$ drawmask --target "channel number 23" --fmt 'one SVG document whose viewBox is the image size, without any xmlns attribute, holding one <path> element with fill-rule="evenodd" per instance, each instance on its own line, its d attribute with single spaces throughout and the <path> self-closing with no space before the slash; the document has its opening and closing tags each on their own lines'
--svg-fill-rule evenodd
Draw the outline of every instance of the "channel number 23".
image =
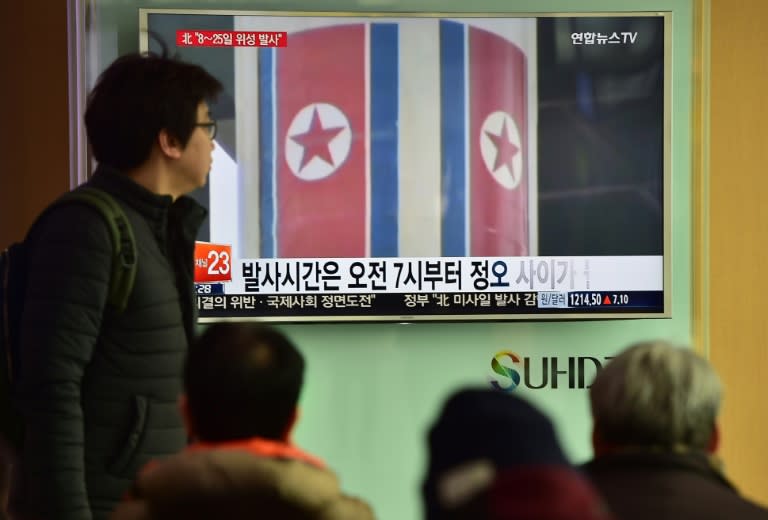
<svg viewBox="0 0 768 520">
<path fill-rule="evenodd" d="M 231 280 L 231 246 L 205 243 L 197 243 L 195 249 L 195 282 L 200 283 L 206 283 L 227 281 Z"/>
<path fill-rule="evenodd" d="M 229 275 L 231 271 L 230 260 L 230 254 L 226 251 L 221 251 L 221 252 L 214 250 L 208 252 L 208 276 Z"/>
</svg>

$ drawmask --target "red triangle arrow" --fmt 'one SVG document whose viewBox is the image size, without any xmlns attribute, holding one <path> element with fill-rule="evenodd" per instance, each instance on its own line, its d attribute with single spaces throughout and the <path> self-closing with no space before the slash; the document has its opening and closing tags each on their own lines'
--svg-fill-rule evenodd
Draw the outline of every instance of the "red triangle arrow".
<svg viewBox="0 0 768 520">
<path fill-rule="evenodd" d="M 608 295 L 606 295 L 603 301 L 603 304 L 606 305 L 610 305 L 611 303 L 611 301 Z"/>
</svg>

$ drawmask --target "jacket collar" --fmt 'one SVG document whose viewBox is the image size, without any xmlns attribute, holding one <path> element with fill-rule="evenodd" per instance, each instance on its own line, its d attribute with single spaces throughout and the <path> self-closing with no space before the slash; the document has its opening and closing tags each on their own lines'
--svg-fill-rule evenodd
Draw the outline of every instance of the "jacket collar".
<svg viewBox="0 0 768 520">
<path fill-rule="evenodd" d="M 188 446 L 186 451 L 191 452 L 195 452 L 217 450 L 237 450 L 246 451 L 254 455 L 265 457 L 276 458 L 290 459 L 304 462 L 321 469 L 326 467 L 324 461 L 302 450 L 293 444 L 259 437 L 254 437 L 247 439 L 230 441 L 218 443 L 196 443 Z"/>
<path fill-rule="evenodd" d="M 722 464 L 718 458 L 702 451 L 692 450 L 669 450 L 632 448 L 609 453 L 598 457 L 587 463 L 582 468 L 588 473 L 608 472 L 615 470 L 623 471 L 628 470 L 677 471 L 695 473 L 710 480 L 716 481 L 731 489 L 735 489 L 722 470 Z"/>
<path fill-rule="evenodd" d="M 108 165 L 99 165 L 87 185 L 101 189 L 119 199 L 134 209 L 153 224 L 158 233 L 164 236 L 169 213 L 177 224 L 181 225 L 183 235 L 195 237 L 198 229 L 207 215 L 207 210 L 190 197 L 186 196 L 179 197 L 174 201 L 170 195 L 159 195 L 145 188 L 120 171 Z"/>
<path fill-rule="evenodd" d="M 106 165 L 99 165 L 88 183 L 89 185 L 103 190 L 125 202 L 138 211 L 144 216 L 151 219 L 159 218 L 166 212 L 173 202 L 171 195 L 159 195 L 152 192 L 135 182 L 129 177 L 118 170 Z"/>
</svg>

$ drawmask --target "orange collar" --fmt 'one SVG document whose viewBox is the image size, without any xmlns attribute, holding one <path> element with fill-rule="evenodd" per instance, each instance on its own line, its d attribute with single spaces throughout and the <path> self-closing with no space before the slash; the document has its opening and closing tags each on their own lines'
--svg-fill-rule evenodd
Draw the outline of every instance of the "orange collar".
<svg viewBox="0 0 768 520">
<path fill-rule="evenodd" d="M 218 450 L 237 450 L 246 451 L 262 457 L 283 458 L 299 460 L 310 464 L 321 469 L 326 467 L 325 463 L 321 459 L 307 453 L 290 443 L 256 437 L 246 439 L 221 442 L 200 442 L 189 445 L 185 451 L 192 452 Z"/>
</svg>

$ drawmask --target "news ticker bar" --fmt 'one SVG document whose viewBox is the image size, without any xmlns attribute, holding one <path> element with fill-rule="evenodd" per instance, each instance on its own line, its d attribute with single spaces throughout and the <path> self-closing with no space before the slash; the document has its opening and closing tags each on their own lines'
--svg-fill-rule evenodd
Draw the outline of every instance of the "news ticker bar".
<svg viewBox="0 0 768 520">
<path fill-rule="evenodd" d="M 664 313 L 663 291 L 601 291 L 553 292 L 453 293 L 430 293 L 404 294 L 398 293 L 362 294 L 300 294 L 280 295 L 224 294 L 222 284 L 198 285 L 197 304 L 200 318 L 233 317 L 258 317 L 387 316 L 437 316 L 569 314 L 598 313 Z"/>
<path fill-rule="evenodd" d="M 195 281 L 199 283 L 226 283 L 225 294 L 329 294 L 438 293 L 513 292 L 536 292 L 549 291 L 555 293 L 585 291 L 663 291 L 664 265 L 662 256 L 536 257 L 498 257 L 374 258 L 244 259 L 233 261 L 231 247 L 199 243 L 196 248 Z"/>
</svg>

